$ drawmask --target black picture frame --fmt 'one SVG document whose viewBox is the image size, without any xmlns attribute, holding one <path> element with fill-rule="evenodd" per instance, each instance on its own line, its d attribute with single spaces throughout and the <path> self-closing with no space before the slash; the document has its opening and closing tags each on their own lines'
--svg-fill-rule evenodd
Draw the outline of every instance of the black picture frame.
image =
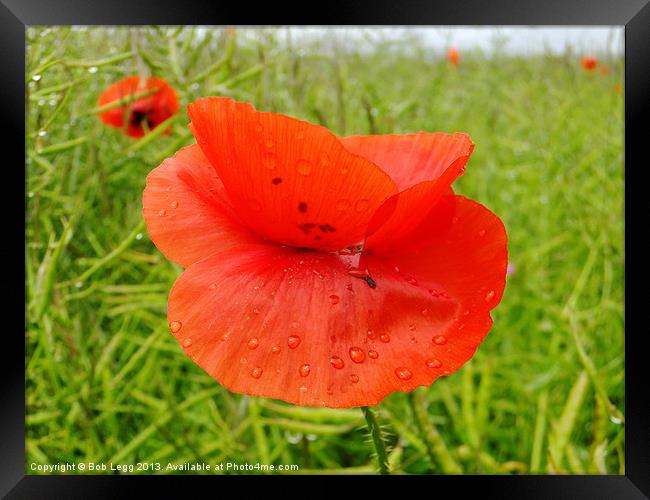
<svg viewBox="0 0 650 500">
<path fill-rule="evenodd" d="M 309 6 L 283 8 L 275 3 L 249 5 L 244 3 L 158 0 L 154 1 L 92 0 L 0 0 L 0 60 L 3 71 L 0 98 L 4 126 L 3 149 L 15 162 L 6 161 L 4 171 L 6 187 L 1 197 L 5 242 L 0 248 L 5 261 L 5 278 L 2 282 L 5 315 L 12 320 L 4 332 L 4 358 L 0 366 L 0 494 L 13 498 L 116 498 L 141 491 L 151 495 L 158 489 L 168 494 L 187 493 L 187 481 L 234 481 L 236 486 L 251 477 L 161 476 L 157 477 L 113 476 L 25 476 L 25 428 L 24 341 L 19 332 L 19 290 L 24 290 L 24 268 L 17 264 L 24 249 L 24 222 L 19 213 L 19 207 L 25 207 L 24 172 L 18 167 L 24 159 L 25 121 L 25 28 L 31 25 L 180 25 L 566 25 L 616 25 L 625 27 L 625 260 L 628 270 L 625 286 L 626 446 L 626 474 L 622 476 L 464 476 L 369 477 L 364 482 L 432 481 L 430 492 L 453 489 L 455 495 L 471 492 L 501 498 L 616 498 L 650 498 L 650 400 L 647 389 L 644 359 L 647 334 L 643 320 L 647 267 L 643 265 L 644 249 L 640 235 L 647 232 L 647 205 L 643 201 L 641 177 L 647 169 L 644 148 L 647 141 L 644 125 L 650 115 L 650 5 L 647 0 L 548 0 L 544 2 L 529 0 L 456 0 L 452 2 L 418 1 L 331 1 L 315 10 Z M 318 479 L 328 488 L 348 487 L 349 478 L 328 477 Z M 289 488 L 306 478 L 272 476 L 253 480 L 284 481 L 283 487 Z"/>
</svg>

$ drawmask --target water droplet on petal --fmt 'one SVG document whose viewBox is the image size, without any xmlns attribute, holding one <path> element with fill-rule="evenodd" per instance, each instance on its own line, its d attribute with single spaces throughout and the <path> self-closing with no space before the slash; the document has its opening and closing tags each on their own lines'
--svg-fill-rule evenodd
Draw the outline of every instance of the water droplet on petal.
<svg viewBox="0 0 650 500">
<path fill-rule="evenodd" d="M 396 376 L 402 380 L 407 380 L 411 379 L 413 375 L 411 371 L 404 367 L 399 367 L 395 369 L 395 372 Z"/>
<path fill-rule="evenodd" d="M 350 381 L 353 383 L 357 383 L 359 382 L 359 378 L 358 375 L 354 374 L 351 374 L 350 377 Z"/>
<path fill-rule="evenodd" d="M 494 298 L 496 294 L 495 295 L 495 291 L 491 290 L 485 295 L 485 301 L 488 302 L 492 301 Z"/>
<path fill-rule="evenodd" d="M 161 215 L 161 217 L 166 215 L 166 210 L 162 209 L 164 210 L 160 210 L 158 214 L 160 217 Z"/>
<path fill-rule="evenodd" d="M 340 299 L 337 295 L 334 294 L 329 296 L 329 300 L 332 305 L 335 305 L 339 303 Z"/>
<path fill-rule="evenodd" d="M 479 231 L 478 234 L 481 237 L 485 236 L 486 232 L 486 231 L 487 230 L 483 229 Z"/>
<path fill-rule="evenodd" d="M 390 338 L 389 334 L 384 333 L 386 334 L 380 334 L 380 341 L 384 343 L 386 343 L 390 342 Z"/>
<path fill-rule="evenodd" d="M 413 277 L 407 277 L 406 280 L 408 283 L 414 286 L 416 286 L 418 285 L 418 281 Z"/>
<path fill-rule="evenodd" d="M 422 310 L 421 313 L 423 316 L 427 316 L 429 314 L 429 310 L 425 308 L 425 309 Z"/>
<path fill-rule="evenodd" d="M 262 373 L 262 369 L 260 367 L 256 367 L 252 369 L 250 373 L 253 378 L 258 379 L 261 377 Z"/>
<path fill-rule="evenodd" d="M 301 338 L 298 336 L 293 335 L 288 337 L 288 346 L 292 349 L 294 349 L 298 347 L 301 342 Z"/>
<path fill-rule="evenodd" d="M 272 347 L 271 352 L 275 354 L 279 353 L 281 349 L 279 345 L 276 345 Z"/>
<path fill-rule="evenodd" d="M 302 175 L 306 175 L 305 176 L 310 174 L 312 170 L 312 166 L 310 162 L 306 160 L 299 160 L 296 167 L 297 171 Z"/>
<path fill-rule="evenodd" d="M 274 154 L 270 153 L 267 153 L 263 158 L 263 163 L 266 168 L 270 170 L 274 169 L 275 168 L 277 164 L 277 160 Z"/>
<path fill-rule="evenodd" d="M 369 200 L 365 199 L 359 199 L 355 204 L 355 210 L 358 212 L 364 212 L 369 208 L 370 204 Z"/>
<path fill-rule="evenodd" d="M 299 372 L 302 377 L 306 377 L 309 375 L 310 371 L 310 365 L 308 364 L 304 364 L 299 368 Z"/>
<path fill-rule="evenodd" d="M 432 359 L 430 360 L 426 360 L 425 362 L 427 367 L 432 368 L 438 368 L 442 366 L 442 364 L 440 360 L 436 359 Z"/>
<path fill-rule="evenodd" d="M 258 339 L 256 338 L 250 338 L 247 343 L 247 347 L 252 350 L 256 349 L 258 347 L 259 343 Z"/>
<path fill-rule="evenodd" d="M 353 362 L 358 363 L 362 363 L 365 359 L 365 354 L 363 350 L 361 348 L 357 347 L 351 347 L 349 350 L 349 355 Z"/>
<path fill-rule="evenodd" d="M 351 205 L 351 203 L 346 199 L 342 199 L 338 201 L 336 205 L 337 210 L 341 211 L 345 211 L 350 209 Z"/>
<path fill-rule="evenodd" d="M 378 358 L 378 354 L 377 351 L 371 350 L 369 351 L 368 352 L 368 357 L 372 359 L 376 359 Z"/>
<path fill-rule="evenodd" d="M 170 205 L 172 207 L 170 208 L 176 209 L 178 206 L 178 201 L 172 201 Z"/>
<path fill-rule="evenodd" d="M 330 363 L 333 367 L 337 369 L 341 369 L 344 367 L 344 363 L 342 359 L 340 357 L 336 356 L 332 356 L 330 359 Z"/>
<path fill-rule="evenodd" d="M 170 329 L 172 333 L 176 333 L 181 330 L 182 325 L 183 324 L 179 321 L 174 321 L 170 323 Z"/>
<path fill-rule="evenodd" d="M 189 337 L 185 339 L 182 344 L 185 347 L 190 347 L 192 345 L 192 341 L 191 337 Z"/>
<path fill-rule="evenodd" d="M 447 338 L 446 337 L 442 335 L 437 335 L 439 336 L 435 336 L 432 340 L 435 344 L 439 345 L 443 345 L 447 342 Z"/>
<path fill-rule="evenodd" d="M 41 75 L 40 75 L 36 74 L 38 75 L 33 75 L 32 80 L 35 81 L 39 81 L 41 79 Z"/>
<path fill-rule="evenodd" d="M 410 331 L 415 331 L 417 328 L 418 327 L 414 324 L 410 324 L 408 327 Z"/>
<path fill-rule="evenodd" d="M 368 330 L 367 333 L 367 337 L 372 340 L 376 338 L 376 335 L 373 330 Z"/>
</svg>

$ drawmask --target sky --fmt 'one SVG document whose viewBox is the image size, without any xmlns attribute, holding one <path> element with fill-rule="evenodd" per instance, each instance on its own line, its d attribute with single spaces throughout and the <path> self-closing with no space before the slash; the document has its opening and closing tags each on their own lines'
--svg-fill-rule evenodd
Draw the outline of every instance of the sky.
<svg viewBox="0 0 650 500">
<path fill-rule="evenodd" d="M 407 41 L 415 37 L 435 52 L 444 50 L 453 45 L 462 50 L 479 49 L 489 53 L 498 48 L 508 53 L 526 55 L 549 52 L 558 54 L 563 53 L 570 47 L 574 52 L 583 53 L 588 52 L 596 54 L 624 54 L 624 28 L 619 26 L 582 27 L 578 26 L 539 27 L 513 26 L 497 27 L 453 26 L 367 27 L 313 27 L 278 27 L 283 39 L 289 32 L 293 41 L 298 44 L 301 40 L 328 39 L 336 38 L 362 51 L 366 50 L 383 41 Z M 246 28 L 237 28 L 242 32 L 253 37 L 253 32 Z"/>
</svg>

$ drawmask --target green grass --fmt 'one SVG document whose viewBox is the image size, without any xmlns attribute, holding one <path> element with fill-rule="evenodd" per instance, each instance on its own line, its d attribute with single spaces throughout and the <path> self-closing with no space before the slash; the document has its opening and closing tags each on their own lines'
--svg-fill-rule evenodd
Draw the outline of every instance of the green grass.
<svg viewBox="0 0 650 500">
<path fill-rule="evenodd" d="M 622 58 L 600 54 L 610 69 L 607 75 L 583 73 L 578 63 L 580 54 L 545 55 L 523 58 L 501 54 L 463 53 L 461 66 L 455 70 L 417 44 L 378 45 L 375 52 L 361 55 L 317 44 L 283 48 L 275 32 L 265 31 L 255 38 L 213 29 L 204 39 L 193 28 L 86 29 L 30 28 L 27 33 L 27 224 L 26 245 L 27 299 L 26 322 L 27 473 L 32 462 L 182 463 L 187 461 L 298 464 L 302 472 L 377 473 L 377 465 L 362 411 L 305 408 L 229 393 L 184 355 L 167 329 L 166 295 L 182 269 L 166 260 L 150 241 L 141 217 L 141 196 L 147 173 L 180 147 L 193 142 L 184 110 L 188 102 L 205 95 L 226 95 L 253 103 L 259 109 L 281 112 L 324 125 L 340 135 L 429 131 L 467 131 L 477 145 L 465 175 L 454 184 L 455 190 L 486 205 L 503 219 L 509 233 L 509 258 L 514 267 L 502 302 L 493 312 L 494 326 L 474 358 L 456 373 L 412 394 L 393 393 L 374 410 L 388 445 L 388 464 L 393 473 L 624 473 L 623 186 L 623 97 L 612 88 L 622 81 Z M 180 91 L 182 112 L 173 123 L 173 134 L 136 142 L 103 125 L 94 114 L 97 98 L 106 85 L 140 70 L 164 77 Z"/>
</svg>

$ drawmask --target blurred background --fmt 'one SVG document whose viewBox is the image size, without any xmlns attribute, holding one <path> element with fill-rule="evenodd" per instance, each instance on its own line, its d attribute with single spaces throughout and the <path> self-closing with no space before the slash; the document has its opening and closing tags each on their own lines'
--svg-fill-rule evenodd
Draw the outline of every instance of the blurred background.
<svg viewBox="0 0 650 500">
<path fill-rule="evenodd" d="M 465 131 L 476 144 L 466 175 L 457 180 L 453 189 L 482 203 L 500 216 L 508 229 L 510 266 L 504 299 L 493 312 L 494 326 L 472 360 L 457 372 L 411 394 L 393 393 L 375 408 L 390 448 L 389 459 L 392 473 L 607 473 L 624 474 L 623 28 L 281 28 L 153 27 L 32 27 L 27 30 L 26 77 L 27 132 L 26 183 L 26 331 L 27 463 L 54 464 L 61 462 L 148 463 L 225 462 L 299 465 L 299 473 L 376 473 L 376 466 L 361 411 L 301 407 L 229 393 L 185 356 L 169 331 L 166 316 L 167 294 L 182 269 L 166 260 L 150 241 L 140 213 L 146 174 L 181 147 L 195 141 L 187 128 L 186 104 L 204 95 L 224 95 L 253 103 L 258 109 L 279 112 L 324 125 L 338 135 Z M 135 141 L 97 118 L 97 99 L 106 87 L 124 77 L 137 74 L 164 78 L 177 90 L 181 110 L 169 122 L 173 133 L 163 136 L 161 127 Z"/>
</svg>

